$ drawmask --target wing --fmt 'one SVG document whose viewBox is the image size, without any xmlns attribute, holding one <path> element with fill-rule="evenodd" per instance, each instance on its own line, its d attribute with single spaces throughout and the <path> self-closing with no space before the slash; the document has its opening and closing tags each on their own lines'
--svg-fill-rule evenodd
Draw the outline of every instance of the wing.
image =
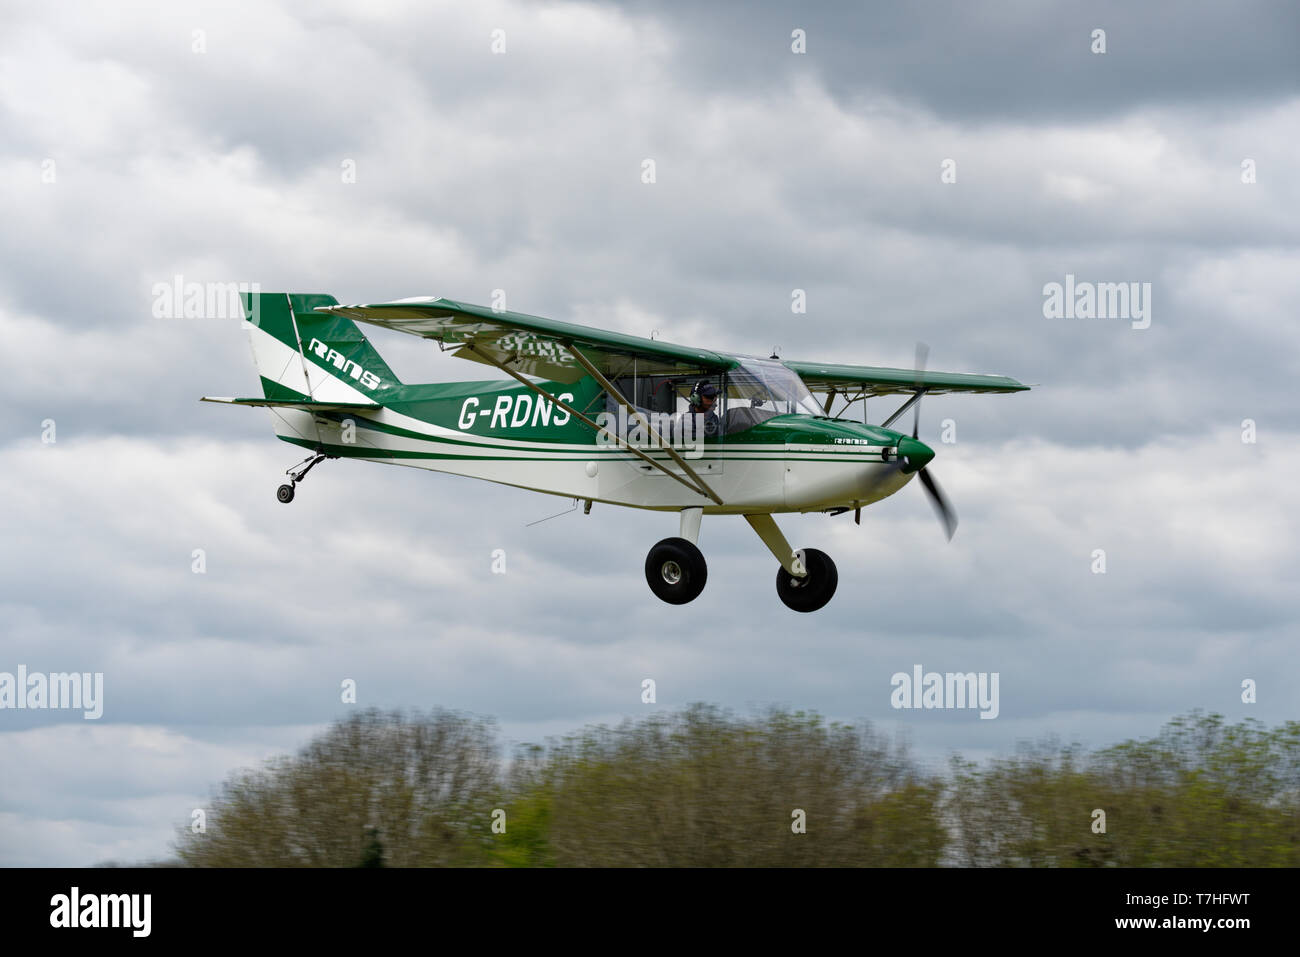
<svg viewBox="0 0 1300 957">
<path fill-rule="evenodd" d="M 321 306 L 317 310 L 428 338 L 456 348 L 454 354 L 462 358 L 492 364 L 476 353 L 483 352 L 525 374 L 570 384 L 589 374 L 574 357 L 575 349 L 610 379 L 633 373 L 640 375 L 671 374 L 701 370 L 720 371 L 734 366 L 734 359 L 714 352 L 554 320 L 433 297 L 421 297 L 377 304 Z"/>
<path fill-rule="evenodd" d="M 1030 388 L 1014 379 L 1000 375 L 949 373 L 917 370 L 807 362 L 785 361 L 785 365 L 798 374 L 811 391 L 850 393 L 861 393 L 867 395 L 908 394 L 923 389 L 928 394 L 963 393 L 1009 393 L 1026 391 Z"/>
</svg>

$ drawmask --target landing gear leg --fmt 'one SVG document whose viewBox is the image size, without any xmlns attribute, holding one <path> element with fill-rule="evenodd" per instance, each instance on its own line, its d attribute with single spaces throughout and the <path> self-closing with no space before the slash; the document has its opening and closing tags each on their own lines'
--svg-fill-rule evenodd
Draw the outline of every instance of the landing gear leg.
<svg viewBox="0 0 1300 957">
<path fill-rule="evenodd" d="M 681 510 L 680 523 L 680 537 L 698 546 L 698 541 L 703 511 L 701 507 L 694 507 Z"/>
<path fill-rule="evenodd" d="M 837 569 L 828 555 L 816 549 L 793 550 L 769 514 L 745 515 L 746 519 L 781 564 L 776 581 L 778 595 L 785 604 L 793 610 L 801 612 L 812 612 L 825 606 L 834 595 L 838 581 Z"/>
<path fill-rule="evenodd" d="M 285 471 L 291 478 L 291 482 L 277 487 L 277 501 L 286 504 L 292 502 L 295 494 L 295 487 L 297 483 L 303 481 L 307 473 L 316 465 L 328 458 L 337 458 L 337 456 L 328 455 L 318 450 L 313 455 L 309 456 L 297 465 Z"/>
</svg>

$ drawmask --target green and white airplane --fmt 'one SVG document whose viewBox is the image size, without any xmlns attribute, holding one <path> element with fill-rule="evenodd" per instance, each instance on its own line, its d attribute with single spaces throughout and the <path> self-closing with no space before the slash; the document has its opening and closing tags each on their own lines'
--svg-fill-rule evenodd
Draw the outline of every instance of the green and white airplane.
<svg viewBox="0 0 1300 957">
<path fill-rule="evenodd" d="M 279 502 L 292 502 L 296 485 L 323 459 L 342 457 L 426 468 L 581 500 L 589 513 L 593 502 L 680 513 L 679 535 L 654 544 L 645 561 L 646 580 L 656 596 L 672 604 L 685 604 L 702 593 L 708 569 L 697 544 L 702 515 L 742 514 L 779 563 L 776 585 L 780 599 L 795 611 L 812 612 L 827 604 L 837 587 L 837 567 L 823 551 L 792 548 L 772 518 L 776 513 L 853 511 L 859 524 L 862 507 L 888 497 L 918 475 L 951 539 L 957 518 L 927 468 L 935 453 L 918 439 L 919 401 L 924 394 L 1019 392 L 1029 387 L 1003 376 L 927 372 L 921 350 L 914 370 L 758 358 L 689 347 L 434 297 L 423 297 L 366 305 L 342 305 L 326 294 L 244 294 L 245 320 L 262 386 L 263 398 L 203 398 L 207 401 L 270 408 L 277 437 L 312 451 L 277 491 Z M 498 369 L 507 379 L 407 385 L 399 381 L 357 326 L 359 321 L 435 340 L 443 351 Z M 880 425 L 866 424 L 865 398 L 886 395 L 908 396 Z M 889 427 L 910 408 L 915 410 L 911 436 Z M 862 422 L 841 417 L 853 403 L 862 400 Z"/>
</svg>

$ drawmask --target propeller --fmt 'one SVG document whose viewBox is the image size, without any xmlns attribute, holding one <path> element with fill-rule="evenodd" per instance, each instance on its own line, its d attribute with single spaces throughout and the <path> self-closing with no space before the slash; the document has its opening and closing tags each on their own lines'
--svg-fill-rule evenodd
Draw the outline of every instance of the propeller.
<svg viewBox="0 0 1300 957">
<path fill-rule="evenodd" d="M 924 468 L 918 473 L 918 477 L 929 496 L 936 513 L 944 524 L 947 539 L 951 541 L 958 523 L 957 517 L 948 500 L 939 487 L 937 482 Z"/>
<path fill-rule="evenodd" d="M 924 390 L 922 382 L 929 351 L 928 345 L 918 341 L 916 348 L 916 388 L 917 398 L 914 404 L 914 424 L 912 439 L 919 447 L 912 449 L 906 448 L 906 440 L 900 441 L 899 454 L 907 463 L 906 471 L 915 470 L 937 515 L 944 526 L 947 539 L 951 541 L 958 523 L 955 512 L 933 476 L 927 472 L 927 467 L 934 455 L 933 451 L 919 443 L 919 413 Z"/>
<path fill-rule="evenodd" d="M 917 392 L 917 400 L 914 405 L 914 427 L 912 435 L 912 439 L 918 439 L 919 433 L 919 414 L 921 402 L 923 395 L 922 378 L 927 362 L 929 349 L 928 345 L 919 341 L 916 346 L 916 355 L 914 369 L 917 373 L 915 384 Z"/>
<path fill-rule="evenodd" d="M 919 412 L 921 399 L 925 391 L 923 380 L 929 350 L 927 344 L 918 342 L 916 349 L 916 370 L 913 430 L 911 438 L 904 436 L 899 439 L 897 445 L 897 467 L 882 474 L 877 482 L 882 484 L 888 476 L 894 476 L 901 472 L 907 474 L 916 473 L 931 504 L 944 527 L 947 539 L 951 541 L 958 523 L 956 513 L 934 477 L 929 472 L 927 467 L 935 455 L 934 451 L 919 440 Z M 861 506 L 854 509 L 855 523 L 861 524 Z"/>
</svg>

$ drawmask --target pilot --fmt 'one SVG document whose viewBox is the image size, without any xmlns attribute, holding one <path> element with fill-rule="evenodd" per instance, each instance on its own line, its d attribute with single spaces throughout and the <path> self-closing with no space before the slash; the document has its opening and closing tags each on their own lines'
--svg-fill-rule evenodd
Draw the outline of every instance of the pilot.
<svg viewBox="0 0 1300 957">
<path fill-rule="evenodd" d="M 694 415 L 703 415 L 703 433 L 705 437 L 717 437 L 721 432 L 721 423 L 715 411 L 719 391 L 713 383 L 706 379 L 696 383 L 688 400 L 690 413 Z"/>
</svg>

